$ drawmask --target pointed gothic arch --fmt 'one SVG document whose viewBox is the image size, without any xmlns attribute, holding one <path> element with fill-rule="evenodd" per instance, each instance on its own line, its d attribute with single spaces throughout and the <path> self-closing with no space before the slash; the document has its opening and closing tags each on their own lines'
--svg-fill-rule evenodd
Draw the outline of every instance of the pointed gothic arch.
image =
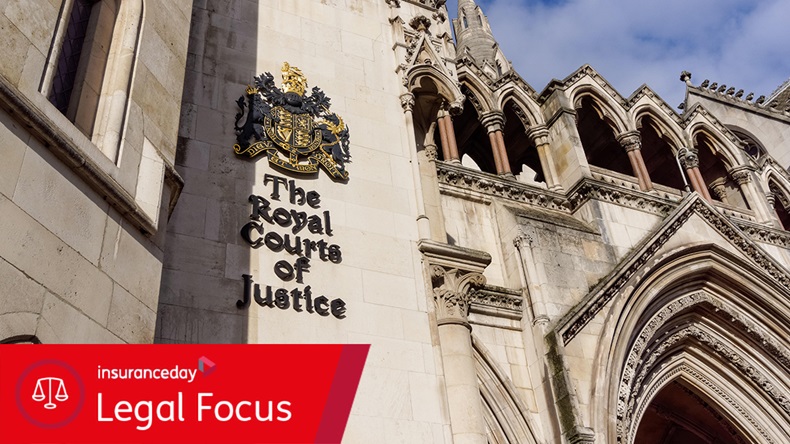
<svg viewBox="0 0 790 444">
<path fill-rule="evenodd" d="M 624 124 L 618 124 L 612 117 L 612 113 L 607 111 L 595 94 L 589 93 L 576 96 L 574 103 L 577 115 L 576 124 L 588 164 L 630 176 L 636 176 L 628 155 L 616 137 L 623 133 Z"/>
<path fill-rule="evenodd" d="M 671 381 L 681 381 L 690 392 L 715 407 L 713 411 L 725 419 L 723 427 L 729 424 L 745 442 L 788 442 L 790 433 L 782 427 L 790 418 L 790 401 L 787 396 L 790 367 L 790 349 L 781 329 L 790 322 L 788 275 L 783 279 L 773 276 L 743 257 L 715 244 L 701 244 L 679 250 L 648 265 L 649 271 L 616 303 L 606 321 L 603 333 L 613 339 L 601 343 L 596 353 L 598 362 L 593 411 L 597 427 L 607 431 L 608 443 L 634 444 L 640 423 L 657 394 Z M 673 365 L 683 369 L 668 376 L 667 369 Z M 608 410 L 615 420 L 609 420 L 606 414 L 595 412 Z"/>
<path fill-rule="evenodd" d="M 538 444 L 534 431 L 535 427 L 532 421 L 528 410 L 510 379 L 499 369 L 493 357 L 479 339 L 473 334 L 472 339 L 476 368 L 485 415 L 489 444 Z"/>
</svg>

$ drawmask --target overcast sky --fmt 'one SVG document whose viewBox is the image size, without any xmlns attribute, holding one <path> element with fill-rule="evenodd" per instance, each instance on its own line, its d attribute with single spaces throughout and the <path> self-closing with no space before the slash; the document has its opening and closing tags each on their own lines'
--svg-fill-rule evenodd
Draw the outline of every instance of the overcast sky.
<svg viewBox="0 0 790 444">
<path fill-rule="evenodd" d="M 681 71 L 688 70 L 693 74 L 692 83 L 696 86 L 706 79 L 760 95 L 769 95 L 790 76 L 790 0 L 477 0 L 490 22 L 494 33 L 505 54 L 520 75 L 539 92 L 554 78 L 563 79 L 585 63 L 589 63 L 624 96 L 628 97 L 637 88 L 646 83 L 674 108 L 683 100 L 685 89 L 679 77 Z M 448 0 L 447 5 L 453 18 L 457 13 L 457 0 Z"/>
</svg>

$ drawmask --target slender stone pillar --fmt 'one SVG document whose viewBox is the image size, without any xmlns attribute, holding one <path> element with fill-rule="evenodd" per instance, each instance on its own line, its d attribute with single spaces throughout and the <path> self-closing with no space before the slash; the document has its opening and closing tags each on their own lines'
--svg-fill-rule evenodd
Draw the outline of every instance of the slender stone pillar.
<svg viewBox="0 0 790 444">
<path fill-rule="evenodd" d="M 731 169 L 728 174 L 737 182 L 749 206 L 755 213 L 759 222 L 765 223 L 773 221 L 776 213 L 773 203 L 769 204 L 760 198 L 760 194 L 752 180 L 752 171 L 747 167 L 742 166 Z"/>
<path fill-rule="evenodd" d="M 439 110 L 439 115 L 436 122 L 439 129 L 441 148 L 444 161 L 451 161 L 451 155 L 448 137 L 448 133 L 445 120 L 444 118 L 447 112 Z"/>
<path fill-rule="evenodd" d="M 617 140 L 626 151 L 631 163 L 632 168 L 637 179 L 641 190 L 648 191 L 654 189 L 641 153 L 641 138 L 638 132 L 634 131 L 618 135 Z"/>
<path fill-rule="evenodd" d="M 502 113 L 494 111 L 481 116 L 481 124 L 485 127 L 489 137 L 498 175 L 512 175 L 510 164 L 507 153 L 502 132 L 504 124 L 504 117 Z"/>
<path fill-rule="evenodd" d="M 403 108 L 407 132 L 407 137 L 410 150 L 411 166 L 415 190 L 415 199 L 416 205 L 418 234 L 421 239 L 431 239 L 431 234 L 430 221 L 426 214 L 424 200 L 422 191 L 419 167 L 417 155 L 416 136 L 414 131 L 413 114 L 413 109 L 415 102 L 414 94 L 406 93 L 400 96 L 402 108 Z"/>
<path fill-rule="evenodd" d="M 471 336 L 471 328 L 467 317 L 474 290 L 483 286 L 486 282 L 482 272 L 491 260 L 491 256 L 484 252 L 422 240 L 418 245 L 428 269 L 435 304 L 438 334 L 440 343 L 453 440 L 453 444 L 487 444 L 486 428 L 483 405 L 476 374 L 474 353 Z"/>
<path fill-rule="evenodd" d="M 456 162 L 460 162 L 460 157 L 455 134 L 452 118 L 450 112 L 444 116 L 445 122 L 445 126 L 447 131 L 447 135 L 450 153 L 450 160 Z"/>
<path fill-rule="evenodd" d="M 528 129 L 527 135 L 532 141 L 536 147 L 546 183 L 549 190 L 563 192 L 562 186 L 560 185 L 558 176 L 548 140 L 549 133 L 547 128 L 543 125 Z"/>
<path fill-rule="evenodd" d="M 690 182 L 693 189 L 709 202 L 712 202 L 712 199 L 699 170 L 699 163 L 698 150 L 695 148 L 682 148 L 680 154 L 680 161 L 687 173 Z"/>
<path fill-rule="evenodd" d="M 457 146 L 452 119 L 449 112 L 444 109 L 442 109 L 437 120 L 439 128 L 443 156 L 445 161 L 452 162 L 459 162 L 460 158 Z"/>
</svg>

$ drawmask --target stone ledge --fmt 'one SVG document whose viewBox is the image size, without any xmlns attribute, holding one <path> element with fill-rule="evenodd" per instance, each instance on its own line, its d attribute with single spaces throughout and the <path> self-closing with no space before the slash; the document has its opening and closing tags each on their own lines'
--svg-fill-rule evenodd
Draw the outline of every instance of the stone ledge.
<svg viewBox="0 0 790 444">
<path fill-rule="evenodd" d="M 72 169 L 89 186 L 101 196 L 125 218 L 147 235 L 155 235 L 157 228 L 153 221 L 141 208 L 130 193 L 96 162 L 83 152 L 82 148 L 60 128 L 41 110 L 5 78 L 0 75 L 0 101 L 12 117 L 19 121 L 66 165 Z M 184 181 L 169 162 L 165 162 L 165 181 L 173 188 L 168 206 L 169 214 L 174 207 L 183 186 Z"/>
</svg>

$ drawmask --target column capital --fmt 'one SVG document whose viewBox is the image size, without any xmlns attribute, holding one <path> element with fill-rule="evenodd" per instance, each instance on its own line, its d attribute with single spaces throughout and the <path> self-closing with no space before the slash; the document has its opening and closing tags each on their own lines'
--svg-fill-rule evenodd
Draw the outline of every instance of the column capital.
<svg viewBox="0 0 790 444">
<path fill-rule="evenodd" d="M 458 98 L 452 102 L 448 103 L 447 109 L 451 116 L 456 116 L 460 115 L 463 111 L 463 104 L 466 98 L 466 97 L 462 95 Z"/>
<path fill-rule="evenodd" d="M 504 114 L 499 111 L 491 111 L 480 116 L 480 121 L 488 133 L 498 131 L 502 131 L 504 126 L 505 121 Z"/>
<path fill-rule="evenodd" d="M 773 192 L 766 192 L 765 195 L 768 203 L 770 207 L 774 207 L 776 199 L 776 194 Z"/>
<path fill-rule="evenodd" d="M 617 136 L 617 140 L 620 144 L 627 152 L 641 149 L 641 134 L 637 131 L 632 131 L 621 134 Z"/>
<path fill-rule="evenodd" d="M 678 155 L 681 163 L 685 169 L 691 169 L 700 167 L 699 166 L 698 148 L 689 148 L 685 147 L 680 149 Z"/>
<path fill-rule="evenodd" d="M 726 182 L 726 178 L 718 178 L 710 183 L 709 187 L 718 198 L 721 202 L 728 203 L 727 195 Z"/>
<path fill-rule="evenodd" d="M 481 273 L 438 265 L 433 265 L 430 269 L 437 320 L 440 324 L 445 323 L 457 323 L 468 324 L 468 313 L 473 291 L 485 285 L 486 279 Z"/>
<path fill-rule="evenodd" d="M 436 160 L 438 157 L 438 149 L 436 145 L 434 144 L 425 144 L 424 149 L 425 153 L 428 160 Z"/>
<path fill-rule="evenodd" d="M 747 167 L 737 167 L 728 171 L 729 175 L 740 185 L 744 185 L 751 182 L 751 170 Z"/>
<path fill-rule="evenodd" d="M 532 141 L 536 146 L 548 144 L 548 140 L 549 132 L 545 125 L 540 125 L 529 128 L 526 132 L 527 135 Z"/>
<path fill-rule="evenodd" d="M 406 112 L 411 112 L 415 104 L 415 98 L 414 94 L 410 93 L 405 93 L 400 96 L 401 105 L 405 113 Z"/>
</svg>

